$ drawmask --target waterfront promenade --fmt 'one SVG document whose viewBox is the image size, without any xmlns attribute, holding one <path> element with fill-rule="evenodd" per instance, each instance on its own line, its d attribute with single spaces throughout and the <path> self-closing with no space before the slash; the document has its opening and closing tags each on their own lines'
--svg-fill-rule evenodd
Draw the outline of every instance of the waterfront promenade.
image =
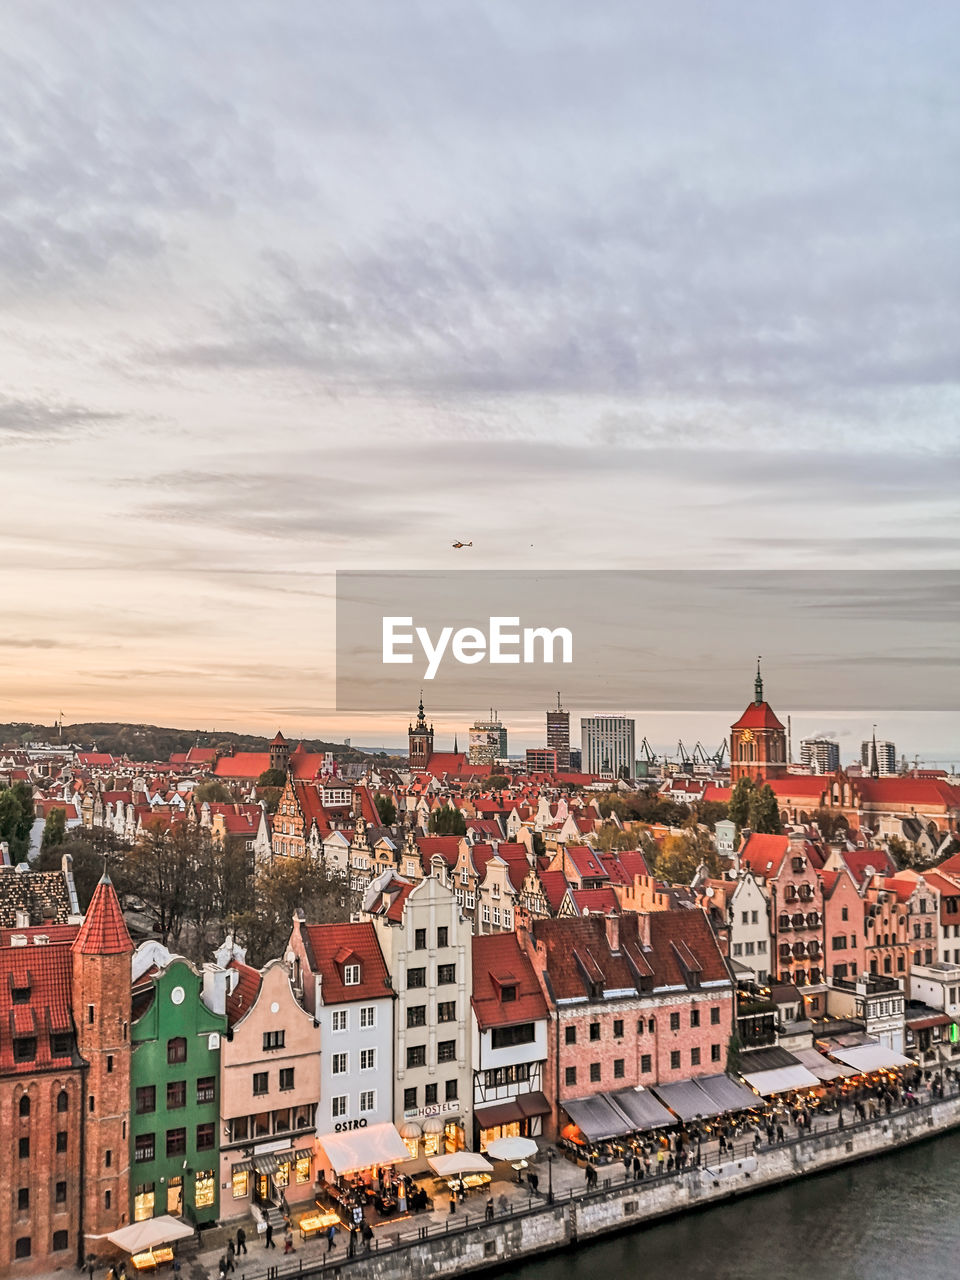
<svg viewBox="0 0 960 1280">
<path fill-rule="evenodd" d="M 462 1259 L 458 1271 L 480 1270 L 549 1249 L 567 1247 L 581 1240 L 736 1196 L 854 1160 L 867 1159 L 960 1125 L 960 1097 L 953 1081 L 941 1101 L 925 1093 L 915 1105 L 903 1105 L 858 1122 L 847 1107 L 841 1128 L 837 1114 L 813 1116 L 810 1128 L 799 1129 L 786 1116 L 782 1140 L 741 1136 L 722 1153 L 716 1140 L 702 1143 L 699 1161 L 682 1171 L 664 1172 L 638 1178 L 621 1162 L 597 1168 L 597 1186 L 588 1189 L 588 1171 L 560 1156 L 546 1143 L 533 1166 L 539 1179 L 537 1192 L 502 1175 L 513 1172 L 499 1165 L 491 1189 L 449 1211 L 449 1194 L 436 1194 L 432 1211 L 376 1226 L 370 1249 L 349 1257 L 345 1232 L 338 1235 L 335 1248 L 328 1252 L 326 1239 L 301 1241 L 295 1229 L 295 1254 L 283 1255 L 283 1236 L 276 1236 L 277 1250 L 266 1251 L 248 1223 L 249 1253 L 237 1259 L 236 1280 L 285 1280 L 294 1276 L 344 1270 L 354 1280 L 383 1280 L 394 1275 L 443 1274 L 445 1266 L 429 1264 L 430 1255 Z M 201 1253 L 183 1259 L 183 1274 L 190 1280 L 215 1280 L 228 1233 L 219 1230 L 206 1233 Z M 487 1198 L 493 1195 L 493 1223 L 487 1219 Z M 307 1212 L 294 1212 L 294 1224 Z M 521 1237 L 534 1247 L 521 1246 Z"/>
</svg>

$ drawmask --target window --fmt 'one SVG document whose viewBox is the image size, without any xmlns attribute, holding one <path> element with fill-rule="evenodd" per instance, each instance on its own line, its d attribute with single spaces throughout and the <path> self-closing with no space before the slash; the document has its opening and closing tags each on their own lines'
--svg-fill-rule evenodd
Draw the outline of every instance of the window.
<svg viewBox="0 0 960 1280">
<path fill-rule="evenodd" d="M 443 926 L 438 928 L 437 933 L 437 948 L 442 949 L 448 947 L 449 943 L 449 932 L 448 927 Z"/>
<path fill-rule="evenodd" d="M 576 1027 L 572 1026 L 567 1026 L 565 1029 L 565 1043 L 568 1045 L 576 1044 Z"/>
<path fill-rule="evenodd" d="M 31 1237 L 21 1237 L 16 1240 L 15 1249 L 15 1257 L 19 1259 L 22 1258 L 29 1258 L 31 1255 Z"/>
<path fill-rule="evenodd" d="M 135 1151 L 134 1158 L 136 1163 L 140 1163 L 152 1161 L 155 1157 L 155 1134 L 150 1133 L 136 1136 L 135 1141 Z"/>
<path fill-rule="evenodd" d="M 334 1053 L 331 1059 L 331 1072 L 335 1075 L 348 1073 L 348 1053 Z"/>
<path fill-rule="evenodd" d="M 67 1131 L 58 1131 L 56 1135 L 56 1151 L 59 1153 L 65 1153 L 68 1148 L 68 1135 Z"/>
<path fill-rule="evenodd" d="M 196 1080 L 196 1099 L 198 1103 L 210 1103 L 215 1101 L 216 1089 L 215 1077 L 203 1077 Z"/>
<path fill-rule="evenodd" d="M 87 1014 L 88 1012 L 88 1024 L 93 1025 L 95 1018 L 95 1007 L 93 1004 L 89 1004 Z"/>
<path fill-rule="evenodd" d="M 20 1063 L 33 1061 L 36 1057 L 37 1045 L 37 1041 L 36 1037 L 19 1037 L 13 1040 L 13 1059 L 15 1063 Z"/>
<path fill-rule="evenodd" d="M 347 1010 L 335 1010 L 332 1015 L 332 1031 L 337 1032 L 342 1032 L 347 1030 L 348 1025 L 347 1016 Z"/>
<path fill-rule="evenodd" d="M 619 1079 L 624 1077 L 625 1071 L 625 1060 L 621 1058 L 614 1060 L 613 1067 L 614 1078 Z"/>
<path fill-rule="evenodd" d="M 57 1204 L 62 1204 L 66 1203 L 67 1195 L 67 1185 L 66 1181 L 58 1181 L 55 1185 L 55 1200 Z"/>
<path fill-rule="evenodd" d="M 754 909 L 751 913 L 751 921 L 754 925 L 758 923 L 758 911 Z"/>
<path fill-rule="evenodd" d="M 93 1114 L 95 1110 L 95 1098 L 92 1094 L 88 1096 L 88 1110 L 90 1114 Z"/>
<path fill-rule="evenodd" d="M 361 1091 L 359 1097 L 359 1109 L 362 1114 L 373 1112 L 376 1106 L 375 1099 L 375 1091 L 371 1090 Z"/>
<path fill-rule="evenodd" d="M 532 1043 L 535 1038 L 535 1027 L 533 1023 L 526 1023 L 513 1026 L 493 1028 L 491 1035 L 491 1045 L 493 1049 L 502 1049 Z"/>
<path fill-rule="evenodd" d="M 615 1019 L 613 1025 L 613 1032 L 614 1038 L 622 1038 L 624 1034 L 624 1021 L 621 1019 Z"/>
<path fill-rule="evenodd" d="M 332 1098 L 331 1112 L 333 1119 L 341 1118 L 347 1116 L 347 1108 L 348 1100 L 347 1095 L 339 1095 Z"/>
<path fill-rule="evenodd" d="M 845 905 L 841 910 L 841 917 L 843 921 L 847 921 L 849 917 L 848 909 Z"/>
<path fill-rule="evenodd" d="M 456 1021 L 456 1001 L 447 1001 L 438 1003 L 438 1021 L 442 1023 Z"/>
<path fill-rule="evenodd" d="M 28 1095 L 25 1094 L 20 1097 L 18 1108 L 20 1117 L 29 1117 L 30 1113 L 30 1099 Z"/>
<path fill-rule="evenodd" d="M 371 1070 L 375 1069 L 375 1061 L 376 1053 L 374 1048 L 362 1049 L 360 1055 L 360 1071 Z"/>
<path fill-rule="evenodd" d="M 681 1056 L 679 1051 L 671 1051 L 670 1060 L 671 1069 L 680 1069 L 680 1058 Z"/>
<path fill-rule="evenodd" d="M 711 1047 L 711 1062 L 719 1062 L 721 1059 L 721 1044 L 713 1044 Z"/>
<path fill-rule="evenodd" d="M 720 1011 L 719 1007 L 711 1007 L 711 1025 L 720 1025 Z"/>
<path fill-rule="evenodd" d="M 743 950 L 743 943 L 737 942 L 732 944 L 732 953 L 734 957 L 741 957 Z"/>
<path fill-rule="evenodd" d="M 166 1089 L 166 1104 L 168 1110 L 179 1109 L 186 1106 L 186 1081 L 178 1081 L 168 1082 Z"/>
<path fill-rule="evenodd" d="M 425 1085 L 425 1106 L 432 1106 L 437 1104 L 438 1098 L 438 1085 L 435 1083 Z"/>
<path fill-rule="evenodd" d="M 445 1087 L 445 1101 L 455 1101 L 458 1097 L 458 1082 L 456 1079 L 446 1080 Z"/>
<path fill-rule="evenodd" d="M 407 1046 L 406 1057 L 406 1062 L 407 1068 L 423 1067 L 426 1063 L 426 1049 L 424 1045 Z"/>
<path fill-rule="evenodd" d="M 196 1148 L 198 1151 L 213 1150 L 215 1143 L 215 1128 L 214 1124 L 210 1122 L 200 1124 L 196 1126 Z"/>
<path fill-rule="evenodd" d="M 405 1111 L 413 1110 L 417 1108 L 417 1087 L 404 1088 L 403 1103 Z"/>
<path fill-rule="evenodd" d="M 285 1044 L 285 1030 L 274 1030 L 263 1033 L 263 1050 L 266 1051 L 274 1050 L 283 1048 Z"/>
<path fill-rule="evenodd" d="M 438 966 L 437 977 L 438 985 L 446 985 L 456 983 L 456 966 L 453 964 L 443 964 Z"/>
<path fill-rule="evenodd" d="M 151 1113 L 155 1111 L 156 1107 L 156 1085 L 138 1086 L 135 1091 L 135 1112 L 139 1115 Z"/>
<path fill-rule="evenodd" d="M 376 1011 L 375 1006 L 363 1006 L 360 1010 L 360 1025 L 361 1029 L 373 1028 L 376 1024 Z"/>
<path fill-rule="evenodd" d="M 104 1159 L 105 1167 L 109 1168 L 112 1164 L 112 1150 L 107 1149 L 104 1155 Z"/>
<path fill-rule="evenodd" d="M 696 1047 L 691 1049 L 691 1066 L 699 1066 L 701 1061 L 701 1053 L 700 1048 Z"/>
<path fill-rule="evenodd" d="M 269 1072 L 257 1072 L 253 1074 L 252 1090 L 254 1095 L 263 1095 L 267 1093 L 269 1088 Z"/>
<path fill-rule="evenodd" d="M 690 1010 L 690 1024 L 691 1028 L 696 1028 L 700 1026 L 700 1010 L 695 1008 Z"/>
<path fill-rule="evenodd" d="M 408 1006 L 407 1011 L 407 1028 L 422 1027 L 426 1025 L 426 1005 L 418 1005 L 416 1006 Z"/>
<path fill-rule="evenodd" d="M 19 1140 L 19 1159 L 29 1158 L 30 1152 L 30 1141 L 29 1137 L 21 1137 Z"/>
<path fill-rule="evenodd" d="M 568 1086 L 575 1086 L 577 1081 L 576 1067 L 568 1066 L 565 1070 L 565 1084 Z"/>
<path fill-rule="evenodd" d="M 187 1062 L 187 1042 L 185 1037 L 177 1037 L 168 1040 L 167 1047 L 167 1058 L 168 1064 L 178 1064 Z"/>
<path fill-rule="evenodd" d="M 680 1029 L 680 1016 L 679 1012 L 672 1012 L 670 1015 L 670 1030 L 675 1031 Z"/>
<path fill-rule="evenodd" d="M 343 981 L 345 986 L 359 985 L 361 980 L 361 970 L 358 964 L 344 965 L 343 974 Z"/>
<path fill-rule="evenodd" d="M 640 1063 L 641 1074 L 650 1074 L 652 1070 L 652 1059 L 650 1054 L 643 1054 L 641 1057 L 641 1065 Z"/>
<path fill-rule="evenodd" d="M 169 1157 L 184 1154 L 186 1150 L 186 1128 L 174 1128 L 166 1131 L 166 1155 Z"/>
<path fill-rule="evenodd" d="M 72 1050 L 72 1038 L 71 1033 L 59 1032 L 51 1034 L 51 1056 L 58 1058 L 71 1056 Z"/>
<path fill-rule="evenodd" d="M 29 1209 L 29 1201 L 30 1197 L 29 1188 L 24 1187 L 18 1189 L 18 1201 L 17 1205 L 18 1211 L 25 1211 Z"/>
<path fill-rule="evenodd" d="M 63 1251 L 67 1249 L 69 1245 L 69 1238 L 67 1230 L 62 1229 L 53 1232 L 52 1248 L 54 1252 Z"/>
<path fill-rule="evenodd" d="M 408 970 L 407 979 L 407 984 L 408 988 L 424 988 L 426 985 L 426 969 L 422 967 L 418 968 L 412 968 Z"/>
<path fill-rule="evenodd" d="M 594 1062 L 590 1064 L 590 1078 L 591 1082 L 599 1082 L 601 1078 L 601 1064 L 598 1062 Z"/>
<path fill-rule="evenodd" d="M 441 1063 L 455 1061 L 456 1057 L 456 1043 L 453 1039 L 437 1043 L 437 1061 Z"/>
<path fill-rule="evenodd" d="M 106 1067 L 107 1073 L 112 1073 L 114 1060 L 112 1055 L 108 1055 L 106 1061 Z"/>
<path fill-rule="evenodd" d="M 590 1041 L 599 1041 L 601 1037 L 601 1028 L 599 1022 L 594 1022 L 590 1024 L 589 1031 L 589 1037 Z"/>
<path fill-rule="evenodd" d="M 281 1068 L 279 1072 L 279 1089 L 282 1091 L 289 1091 L 294 1089 L 294 1068 L 289 1068 Z"/>
<path fill-rule="evenodd" d="M 415 929 L 414 942 L 414 950 L 422 950 L 426 949 L 426 928 Z"/>
</svg>

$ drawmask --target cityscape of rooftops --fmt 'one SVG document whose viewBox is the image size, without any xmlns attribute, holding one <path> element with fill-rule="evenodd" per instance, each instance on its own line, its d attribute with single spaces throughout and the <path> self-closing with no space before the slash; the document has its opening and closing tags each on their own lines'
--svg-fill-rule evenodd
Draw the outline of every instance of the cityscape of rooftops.
<svg viewBox="0 0 960 1280">
<path fill-rule="evenodd" d="M 4 100 L 0 139 L 0 1052 L 0 1276 L 129 1280 L 143 1271 L 191 1280 L 445 1280 L 494 1272 L 524 1280 L 673 1274 L 687 1280 L 948 1280 L 960 1242 L 960 594 L 957 405 L 960 12 L 945 0 L 629 5 L 613 0 L 419 0 L 361 5 L 309 0 L 68 6 L 61 0 L 10 0 L 0 15 Z"/>
</svg>

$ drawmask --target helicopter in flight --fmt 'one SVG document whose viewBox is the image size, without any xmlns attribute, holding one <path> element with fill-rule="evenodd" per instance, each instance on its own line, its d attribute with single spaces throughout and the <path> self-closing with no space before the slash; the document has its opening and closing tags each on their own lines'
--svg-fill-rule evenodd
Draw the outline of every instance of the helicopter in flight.
<svg viewBox="0 0 960 1280">
<path fill-rule="evenodd" d="M 453 549 L 462 549 L 466 547 L 472 547 L 473 545 L 472 541 L 468 542 L 456 541 L 452 543 Z"/>
</svg>

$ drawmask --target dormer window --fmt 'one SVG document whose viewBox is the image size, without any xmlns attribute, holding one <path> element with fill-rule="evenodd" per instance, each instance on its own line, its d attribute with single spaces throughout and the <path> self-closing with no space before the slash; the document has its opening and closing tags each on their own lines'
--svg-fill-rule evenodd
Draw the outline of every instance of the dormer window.
<svg viewBox="0 0 960 1280">
<path fill-rule="evenodd" d="M 502 986 L 500 994 L 501 1000 L 504 1003 L 516 1001 L 517 995 L 517 990 L 516 986 L 512 984 Z"/>
<path fill-rule="evenodd" d="M 15 985 L 12 989 L 12 1000 L 13 1004 L 23 1005 L 29 1002 L 30 994 L 30 989 L 28 985 L 21 986 Z"/>
<path fill-rule="evenodd" d="M 343 981 L 345 986 L 359 985 L 361 980 L 360 976 L 361 972 L 359 964 L 346 964 L 343 970 Z"/>
</svg>

